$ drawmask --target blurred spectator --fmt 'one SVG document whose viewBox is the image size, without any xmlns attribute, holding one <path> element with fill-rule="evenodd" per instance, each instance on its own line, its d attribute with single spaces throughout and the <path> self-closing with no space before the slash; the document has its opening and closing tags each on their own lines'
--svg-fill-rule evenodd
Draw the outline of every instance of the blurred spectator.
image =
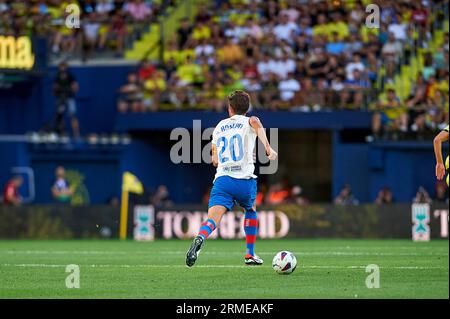
<svg viewBox="0 0 450 319">
<path fill-rule="evenodd" d="M 449 203 L 449 197 L 447 192 L 448 190 L 448 188 L 445 182 L 443 181 L 438 181 L 436 184 L 435 190 L 435 194 L 434 201 L 440 203 Z"/>
<path fill-rule="evenodd" d="M 393 79 L 397 64 L 398 64 L 402 53 L 402 44 L 396 39 L 394 34 L 390 33 L 388 38 L 388 42 L 384 44 L 381 51 L 386 67 L 386 76 L 389 82 L 393 80 Z"/>
<path fill-rule="evenodd" d="M 204 5 L 206 4 L 200 4 L 198 8 L 195 20 L 198 23 L 203 23 L 207 22 L 211 19 L 211 15 L 208 10 L 208 8 Z"/>
<path fill-rule="evenodd" d="M 231 39 L 228 39 L 223 47 L 218 53 L 219 57 L 224 63 L 229 64 L 238 63 L 243 59 L 244 55 L 242 51 L 241 47 L 234 43 L 233 43 Z"/>
<path fill-rule="evenodd" d="M 84 14 L 88 14 L 93 12 L 95 11 L 96 3 L 94 0 L 83 0 L 85 1 L 81 1 L 80 5 L 81 9 Z"/>
<path fill-rule="evenodd" d="M 189 22 L 189 18 L 185 18 L 181 19 L 179 28 L 177 29 L 178 43 L 178 50 L 182 50 L 190 35 L 192 31 L 192 27 Z"/>
<path fill-rule="evenodd" d="M 111 17 L 109 25 L 108 23 L 108 28 L 104 36 L 102 41 L 106 43 L 107 40 L 113 40 L 115 44 L 116 52 L 116 57 L 122 57 L 125 47 L 125 38 L 127 34 L 127 26 L 125 22 L 124 13 L 118 11 Z"/>
<path fill-rule="evenodd" d="M 133 112 L 140 112 L 144 110 L 143 103 L 143 94 L 141 85 L 139 84 L 137 75 L 134 73 L 128 73 L 128 81 L 125 85 L 121 86 L 119 90 L 120 96 L 118 102 L 118 111 L 123 113 L 129 110 Z"/>
<path fill-rule="evenodd" d="M 422 73 L 420 71 L 418 74 L 415 82 L 413 82 L 410 90 L 410 94 L 406 101 L 406 105 L 410 108 L 421 105 L 425 100 L 426 94 L 426 90 L 427 86 Z M 415 118 L 414 114 L 411 118 Z"/>
<path fill-rule="evenodd" d="M 335 55 L 340 55 L 345 49 L 345 44 L 339 37 L 338 31 L 337 33 L 336 31 L 332 33 L 332 37 L 331 41 L 327 43 L 326 48 L 328 54 Z"/>
<path fill-rule="evenodd" d="M 388 32 L 389 32 L 394 36 L 395 40 L 400 41 L 402 41 L 401 42 L 406 40 L 407 32 L 406 33 L 408 26 L 407 24 L 403 22 L 403 17 L 399 14 L 397 14 L 396 18 L 388 27 Z"/>
<path fill-rule="evenodd" d="M 383 187 L 378 193 L 375 203 L 379 205 L 386 204 L 390 204 L 394 202 L 393 195 L 391 191 L 388 187 Z"/>
<path fill-rule="evenodd" d="M 448 91 L 443 91 L 446 79 L 445 71 L 448 61 L 448 34 L 444 34 L 443 41 L 436 50 L 428 41 L 432 38 L 435 26 L 430 19 L 436 11 L 443 7 L 440 3 L 420 3 L 415 0 L 411 2 L 383 3 L 381 24 L 379 29 L 369 29 L 361 26 L 366 15 L 362 2 L 341 2 L 338 8 L 332 3 L 323 1 L 287 2 L 270 1 L 226 2 L 214 2 L 201 4 L 192 22 L 188 19 L 181 20 L 165 48 L 163 65 L 168 93 L 160 94 L 155 104 L 178 110 L 193 108 L 221 110 L 223 102 L 221 98 L 234 88 L 243 88 L 250 91 L 255 108 L 303 110 L 343 107 L 365 108 L 385 99 L 386 83 L 397 88 L 396 96 L 406 97 L 398 88 L 406 73 L 402 65 L 410 67 L 410 60 L 414 55 L 420 63 L 419 47 L 430 47 L 430 55 L 418 69 L 424 71 L 427 89 L 423 101 L 418 101 L 420 93 L 413 102 L 414 107 L 402 110 L 403 114 L 390 129 L 394 131 L 432 129 L 449 114 L 434 99 L 435 91 L 442 91 L 443 100 L 448 100 Z M 415 112 L 418 107 L 423 108 L 423 116 L 410 117 L 409 113 Z M 289 87 L 298 85 L 301 89 L 293 94 Z M 287 76 L 292 72 L 294 81 Z M 426 101 L 431 106 L 423 106 Z"/>
<path fill-rule="evenodd" d="M 120 201 L 118 197 L 116 196 L 112 196 L 108 201 L 108 205 L 114 208 L 116 208 L 120 207 Z"/>
<path fill-rule="evenodd" d="M 354 68 L 352 72 L 352 77 L 347 79 L 344 83 L 344 89 L 340 92 L 341 103 L 341 107 L 343 108 L 347 107 L 349 101 L 351 101 L 353 107 L 358 109 L 362 108 L 364 97 L 365 90 L 369 88 L 369 82 L 362 76 L 361 72 L 358 68 Z"/>
<path fill-rule="evenodd" d="M 115 8 L 112 0 L 97 0 L 97 5 L 96 3 L 95 12 L 100 16 L 98 17 L 106 18 L 114 9 Z"/>
<path fill-rule="evenodd" d="M 69 203 L 74 192 L 74 190 L 69 184 L 66 178 L 65 177 L 65 170 L 63 166 L 58 166 L 55 171 L 55 181 L 51 189 L 52 195 L 55 200 L 56 201 L 60 203 Z"/>
<path fill-rule="evenodd" d="M 270 186 L 268 192 L 266 200 L 266 203 L 270 205 L 274 205 L 284 203 L 289 198 L 290 194 L 289 190 L 284 187 L 282 183 L 277 183 Z"/>
<path fill-rule="evenodd" d="M 158 110 L 159 106 L 160 97 L 166 88 L 166 83 L 165 78 L 164 71 L 156 71 L 151 74 L 151 77 L 144 81 L 143 85 L 144 89 L 144 98 L 143 102 L 145 109 L 149 110 L 154 111 Z"/>
<path fill-rule="evenodd" d="M 189 55 L 186 59 L 185 63 L 181 64 L 177 69 L 177 76 L 179 77 L 180 81 L 177 85 L 184 86 L 189 85 L 194 83 L 197 82 L 201 74 L 202 70 L 200 66 L 194 62 L 190 56 Z"/>
<path fill-rule="evenodd" d="M 297 185 L 293 187 L 291 191 L 291 199 L 290 201 L 295 204 L 300 206 L 307 205 L 309 204 L 309 200 L 305 197 L 303 195 L 303 189 L 299 186 Z"/>
<path fill-rule="evenodd" d="M 152 10 L 148 3 L 147 3 L 142 0 L 130 0 L 125 3 L 124 8 L 125 13 L 131 18 L 131 22 L 134 28 L 134 32 L 136 33 L 136 38 L 140 39 L 144 30 L 145 24 L 149 22 L 152 15 Z"/>
<path fill-rule="evenodd" d="M 350 81 L 355 79 L 355 72 L 353 71 L 357 70 L 360 72 L 356 74 L 362 75 L 361 74 L 365 71 L 365 66 L 362 62 L 361 60 L 361 56 L 359 54 L 355 53 L 353 56 L 352 60 L 346 65 L 345 69 L 347 77 L 347 80 L 351 80 Z"/>
<path fill-rule="evenodd" d="M 82 58 L 84 62 L 90 57 L 91 57 L 93 52 L 98 46 L 103 47 L 99 40 L 100 23 L 97 19 L 96 13 L 93 12 L 88 14 L 82 24 L 82 31 L 83 53 Z"/>
<path fill-rule="evenodd" d="M 124 8 L 123 8 L 125 12 L 129 14 L 132 19 L 137 22 L 142 22 L 146 20 L 151 14 L 151 8 L 142 0 L 130 0 L 125 3 Z"/>
<path fill-rule="evenodd" d="M 151 196 L 151 203 L 157 207 L 168 207 L 172 205 L 173 204 L 170 198 L 170 195 L 168 190 L 166 186 L 164 185 L 159 185 L 155 193 Z"/>
<path fill-rule="evenodd" d="M 334 200 L 335 205 L 358 205 L 359 201 L 355 198 L 352 192 L 350 185 L 346 184 L 347 185 L 344 185 L 339 194 Z"/>
<path fill-rule="evenodd" d="M 9 3 L 8 5 L 7 0 L 0 0 L 0 13 L 7 12 L 5 11 L 9 10 Z"/>
<path fill-rule="evenodd" d="M 51 52 L 58 57 L 62 53 L 66 59 L 72 56 L 76 51 L 76 47 L 79 42 L 77 38 L 78 30 L 74 28 L 67 28 L 64 24 L 60 23 L 68 17 L 69 13 L 64 10 L 59 11 L 55 11 L 53 6 L 49 7 L 45 7 L 40 6 L 40 15 L 34 16 L 33 18 L 34 22 L 32 24 L 37 26 L 35 32 L 40 36 L 48 36 L 53 34 L 53 39 L 50 38 L 53 43 Z M 51 24 L 57 24 L 56 29 L 52 32 L 51 28 L 56 28 Z M 56 18 L 52 22 L 52 17 Z M 58 23 L 54 23 L 56 19 Z"/>
<path fill-rule="evenodd" d="M 377 104 L 377 112 L 373 113 L 372 125 L 372 129 L 375 137 L 379 137 L 382 132 L 390 132 L 399 130 L 402 131 L 406 131 L 408 119 L 407 114 L 401 107 L 400 103 L 400 99 L 396 95 L 394 89 L 391 88 L 387 90 L 386 99 L 380 100 Z"/>
<path fill-rule="evenodd" d="M 57 132 L 62 133 L 64 132 L 64 116 L 66 112 L 70 115 L 72 131 L 74 137 L 78 138 L 80 135 L 76 104 L 75 95 L 78 90 L 78 84 L 74 76 L 69 70 L 66 62 L 59 63 L 58 70 L 53 85 L 53 92 L 56 99 L 57 108 L 56 111 L 56 126 Z"/>
<path fill-rule="evenodd" d="M 301 87 L 300 83 L 294 78 L 294 74 L 291 72 L 289 72 L 287 78 L 279 82 L 278 89 L 280 92 L 280 96 L 282 101 L 285 102 L 289 102 L 293 101 L 296 94 L 296 93 L 300 91 Z"/>
<path fill-rule="evenodd" d="M 156 69 L 156 68 L 149 60 L 145 59 L 141 64 L 138 71 L 138 80 L 141 82 L 143 82 L 148 79 L 152 77 L 157 70 Z"/>
<path fill-rule="evenodd" d="M 418 203 L 423 204 L 428 203 L 426 204 L 431 204 L 432 202 L 431 198 L 428 193 L 423 186 L 420 186 L 413 200 L 413 203 Z"/>
<path fill-rule="evenodd" d="M 266 199 L 267 192 L 267 188 L 265 184 L 261 184 L 259 185 L 258 186 L 258 190 L 255 201 L 255 204 L 257 207 L 264 204 Z"/>
<path fill-rule="evenodd" d="M 279 24 L 278 24 L 274 27 L 273 32 L 279 41 L 280 40 L 285 40 L 289 42 L 293 40 L 293 34 L 298 31 L 298 27 L 295 22 L 289 20 L 289 16 L 286 14 L 280 16 L 279 20 Z"/>
<path fill-rule="evenodd" d="M 7 182 L 4 187 L 3 192 L 3 203 L 4 205 L 13 206 L 18 206 L 22 203 L 22 199 L 19 193 L 19 189 L 20 187 L 23 183 L 23 178 L 20 176 L 15 176 Z"/>
</svg>

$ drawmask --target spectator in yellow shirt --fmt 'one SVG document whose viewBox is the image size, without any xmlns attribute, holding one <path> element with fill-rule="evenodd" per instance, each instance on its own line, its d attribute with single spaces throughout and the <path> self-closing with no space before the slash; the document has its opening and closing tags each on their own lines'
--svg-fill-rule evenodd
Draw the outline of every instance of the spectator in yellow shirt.
<svg viewBox="0 0 450 319">
<path fill-rule="evenodd" d="M 146 108 L 152 111 L 157 111 L 159 107 L 161 93 L 165 90 L 167 86 L 165 80 L 165 76 L 164 71 L 156 71 L 158 72 L 153 72 L 151 77 L 145 81 L 143 86 L 144 88 L 144 98 L 143 102 L 145 107 Z"/>
<path fill-rule="evenodd" d="M 327 22 L 326 16 L 324 14 L 320 14 L 317 19 L 317 25 L 314 26 L 312 30 L 313 35 L 316 36 L 324 36 L 328 38 L 328 36 L 332 34 L 331 30 Z"/>
<path fill-rule="evenodd" d="M 180 84 L 189 85 L 189 84 L 193 84 L 201 74 L 201 68 L 198 64 L 193 63 L 191 57 L 188 57 L 185 63 L 181 65 L 177 68 L 177 74 L 181 82 Z"/>
<path fill-rule="evenodd" d="M 196 40 L 207 39 L 209 39 L 211 36 L 211 30 L 206 23 L 201 22 L 197 24 L 193 30 L 192 34 L 192 38 Z"/>
<path fill-rule="evenodd" d="M 168 41 L 167 47 L 164 51 L 163 56 L 164 61 L 167 62 L 172 59 L 176 62 L 177 66 L 179 64 L 181 59 L 180 60 L 181 55 L 179 49 L 178 51 L 178 46 L 176 40 L 174 39 L 172 39 Z"/>
<path fill-rule="evenodd" d="M 348 25 L 344 22 L 340 13 L 336 12 L 332 16 L 333 21 L 328 24 L 328 31 L 329 31 L 327 35 L 329 41 L 331 35 L 335 32 L 339 35 L 339 40 L 343 40 L 348 37 L 350 33 Z"/>
<path fill-rule="evenodd" d="M 221 58 L 224 63 L 228 64 L 232 64 L 238 62 L 242 60 L 244 56 L 244 54 L 242 50 L 237 44 L 233 43 L 231 39 L 227 39 L 227 43 L 224 45 L 220 51 L 221 53 Z"/>
</svg>

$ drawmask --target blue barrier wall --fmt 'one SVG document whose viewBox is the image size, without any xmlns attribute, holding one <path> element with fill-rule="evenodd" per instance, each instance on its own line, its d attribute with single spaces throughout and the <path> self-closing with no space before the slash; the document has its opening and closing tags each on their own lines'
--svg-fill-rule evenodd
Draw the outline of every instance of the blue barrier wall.
<svg viewBox="0 0 450 319">
<path fill-rule="evenodd" d="M 53 203 L 51 188 L 55 180 L 55 168 L 59 165 L 65 166 L 66 171 L 76 172 L 83 179 L 82 184 L 86 191 L 86 200 L 94 204 L 104 204 L 113 196 L 120 196 L 121 179 L 120 162 L 123 151 L 123 147 L 93 147 L 85 144 L 65 146 L 38 146 L 22 142 L 2 142 L 0 146 L 0 186 L 5 185 L 6 181 L 14 175 L 13 168 L 18 167 L 32 168 L 34 175 L 35 203 Z M 22 174 L 26 183 L 20 189 L 20 193 L 24 198 L 30 195 L 28 186 L 29 176 Z"/>
<path fill-rule="evenodd" d="M 435 161 L 432 143 L 430 142 L 416 143 L 408 143 L 396 143 L 393 145 L 390 143 L 377 143 L 372 145 L 369 152 L 370 188 L 371 199 L 376 198 L 378 190 L 386 185 L 392 189 L 395 197 L 399 201 L 410 201 L 415 195 L 419 186 L 423 186 L 429 193 L 433 197 L 435 193 L 436 180 L 435 175 Z M 448 155 L 448 144 L 444 146 L 444 153 Z"/>
<path fill-rule="evenodd" d="M 366 144 L 351 143 L 347 144 L 340 143 L 335 141 L 333 144 L 333 160 L 332 164 L 333 168 L 332 198 L 336 197 L 339 193 L 343 185 L 347 183 L 351 185 L 354 194 L 356 198 L 362 201 L 370 201 L 370 190 L 368 184 L 370 180 L 370 173 L 368 169 L 368 154 L 369 146 Z"/>
<path fill-rule="evenodd" d="M 88 148 L 72 150 L 60 149 L 46 151 L 34 149 L 25 143 L 0 143 L 0 186 L 11 176 L 11 168 L 17 166 L 30 166 L 36 171 L 36 202 L 52 201 L 49 189 L 53 180 L 53 172 L 56 165 L 60 164 L 84 174 L 92 203 L 104 203 L 109 197 L 120 194 L 120 175 L 125 170 L 130 170 L 138 176 L 149 189 L 154 189 L 162 183 L 168 186 L 174 200 L 178 202 L 198 202 L 211 182 L 214 172 L 213 167 L 203 164 L 173 164 L 169 158 L 170 146 L 166 143 L 160 143 L 151 136 L 146 136 L 145 132 L 159 131 L 168 133 L 170 129 L 177 127 L 192 128 L 193 119 L 202 119 L 202 128 L 212 127 L 225 117 L 225 113 L 196 111 L 180 112 L 161 112 L 142 114 L 116 115 L 117 90 L 125 81 L 127 73 L 135 68 L 131 66 L 77 67 L 70 68 L 81 85 L 77 98 L 79 115 L 82 133 L 122 131 L 143 132 L 144 136 L 137 136 L 132 144 L 121 150 L 101 150 Z M 309 129 L 334 131 L 332 167 L 332 197 L 336 196 L 344 183 L 351 184 L 357 198 L 364 202 L 373 201 L 381 187 L 388 186 L 392 189 L 397 201 L 410 201 L 419 186 L 425 186 L 430 193 L 434 194 L 434 157 L 431 143 L 345 143 L 339 139 L 339 131 L 350 129 L 369 129 L 371 113 L 353 111 L 304 113 L 256 111 L 252 114 L 259 116 L 266 127 L 277 127 L 281 129 L 303 130 Z M 56 68 L 49 68 L 48 77 L 36 78 L 33 85 L 25 85 L 9 91 L 0 90 L 0 134 L 20 134 L 41 128 L 51 117 L 54 111 L 54 98 L 50 92 Z"/>
<path fill-rule="evenodd" d="M 340 111 L 334 112 L 310 112 L 312 113 L 282 111 L 276 112 L 260 110 L 251 111 L 249 115 L 259 116 L 265 127 L 272 127 L 282 129 L 360 129 L 370 128 L 371 116 L 369 112 Z M 200 111 L 186 111 L 184 112 L 160 112 L 140 114 L 120 114 L 117 116 L 116 129 L 122 131 L 168 130 L 178 127 L 192 128 L 193 120 L 201 120 L 202 128 L 215 127 L 217 123 L 228 116 L 226 112 L 221 113 Z"/>
<path fill-rule="evenodd" d="M 52 201 L 50 188 L 54 180 L 54 170 L 57 165 L 63 165 L 69 170 L 75 170 L 85 177 L 85 185 L 88 190 L 91 203 L 104 203 L 112 196 L 120 196 L 121 175 L 123 171 L 130 171 L 139 177 L 149 191 L 155 190 L 157 186 L 163 184 L 168 187 L 175 202 L 196 203 L 200 201 L 205 191 L 212 181 L 214 174 L 214 167 L 206 164 L 173 164 L 170 159 L 170 145 L 155 142 L 152 138 L 141 137 L 136 139 L 128 146 L 118 149 L 96 149 L 84 148 L 48 150 L 34 149 L 25 143 L 0 143 L 0 184 L 3 185 L 12 175 L 11 168 L 29 166 L 34 170 L 36 183 L 36 203 L 47 203 Z M 387 186 L 391 188 L 397 202 L 409 202 L 414 196 L 419 186 L 424 186 L 433 197 L 436 181 L 434 175 L 434 156 L 431 143 L 376 143 L 372 144 L 356 143 L 344 143 L 334 140 L 333 147 L 332 176 L 332 198 L 337 195 L 343 184 L 350 183 L 356 197 L 362 202 L 373 202 L 381 188 Z M 28 188 L 25 184 L 21 190 L 22 194 L 28 194 Z M 448 155 L 448 146 L 444 151 Z M 301 185 L 307 190 L 308 185 Z"/>
<path fill-rule="evenodd" d="M 93 66 L 88 67 L 71 67 L 70 70 L 74 75 L 79 84 L 79 91 L 76 96 L 81 133 L 84 134 L 92 132 L 100 133 L 113 131 L 115 127 L 117 91 L 125 81 L 128 73 L 136 68 L 132 66 Z M 0 134 L 22 134 L 27 132 L 40 130 L 53 116 L 55 109 L 55 100 L 52 94 L 52 86 L 56 71 L 56 67 L 50 67 L 46 77 L 35 77 L 33 81 L 12 90 L 0 90 Z"/>
<path fill-rule="evenodd" d="M 6 143 L 0 143 L 0 186 L 2 187 L 1 192 L 5 184 L 15 173 L 12 168 L 19 167 L 30 167 L 30 161 L 28 149 L 27 144 L 23 142 L 10 142 Z M 24 196 L 28 196 L 29 192 L 28 184 L 24 183 L 19 192 Z"/>
<path fill-rule="evenodd" d="M 48 203 L 53 201 L 51 193 L 51 187 L 55 180 L 55 168 L 59 165 L 65 166 L 66 171 L 72 171 L 79 175 L 82 179 L 82 184 L 86 191 L 84 199 L 90 203 L 96 204 L 107 203 L 112 196 L 119 196 L 121 183 L 120 160 L 122 153 L 122 149 L 114 147 L 98 147 L 94 148 L 84 145 L 80 145 L 73 148 L 59 148 L 53 151 L 39 149 L 30 151 L 30 162 L 35 174 L 36 184 L 36 202 L 43 203 Z"/>
<path fill-rule="evenodd" d="M 335 141 L 333 148 L 333 197 L 337 196 L 343 184 L 348 183 L 352 186 L 354 194 L 360 201 L 371 202 L 375 200 L 380 189 L 386 186 L 392 190 L 396 202 L 409 202 L 414 198 L 419 186 L 423 186 L 433 198 L 435 194 L 436 179 L 435 174 L 435 162 L 432 142 L 381 142 L 369 144 L 343 143 Z M 448 155 L 448 143 L 444 148 L 444 153 Z"/>
<path fill-rule="evenodd" d="M 149 138 L 139 138 L 134 140 L 132 144 L 127 147 L 123 155 L 121 162 L 121 171 L 130 171 L 136 175 L 150 191 L 154 191 L 158 186 L 162 184 L 167 186 L 171 194 L 172 199 L 176 202 L 189 203 L 198 203 L 201 199 L 208 186 L 211 184 L 215 171 L 211 165 L 201 164 L 173 164 L 170 158 L 170 146 L 166 144 L 162 144 L 156 143 Z"/>
</svg>

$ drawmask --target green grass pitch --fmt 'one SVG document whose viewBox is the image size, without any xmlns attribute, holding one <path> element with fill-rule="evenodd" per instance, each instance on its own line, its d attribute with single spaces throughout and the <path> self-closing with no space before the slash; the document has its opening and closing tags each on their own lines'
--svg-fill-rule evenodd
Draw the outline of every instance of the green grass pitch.
<svg viewBox="0 0 450 319">
<path fill-rule="evenodd" d="M 296 240 L 257 240 L 256 251 L 266 262 L 262 267 L 243 266 L 244 240 L 229 241 L 223 240 L 208 240 L 195 266 L 189 269 L 184 265 L 185 253 L 191 241 L 173 240 L 169 241 L 159 240 L 147 243 L 128 241 L 95 241 L 83 240 L 61 241 L 0 241 L 0 298 L 246 298 L 449 298 L 449 244 L 447 240 L 433 240 L 429 242 L 415 243 L 409 240 L 348 240 L 300 239 Z M 272 270 L 271 261 L 276 252 L 290 249 L 298 259 L 297 271 L 288 276 L 278 275 Z M 67 289 L 65 283 L 67 275 L 65 271 L 68 264 L 80 265 L 80 289 Z M 367 289 L 365 282 L 367 277 L 366 266 L 370 264 L 377 264 L 380 269 L 380 288 Z"/>
</svg>

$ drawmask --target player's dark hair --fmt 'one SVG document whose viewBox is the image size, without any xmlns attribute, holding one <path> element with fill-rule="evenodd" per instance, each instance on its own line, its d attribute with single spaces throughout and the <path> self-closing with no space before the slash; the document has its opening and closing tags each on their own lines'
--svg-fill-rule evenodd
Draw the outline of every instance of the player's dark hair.
<svg viewBox="0 0 450 319">
<path fill-rule="evenodd" d="M 228 100 L 231 107 L 237 115 L 244 115 L 248 112 L 250 103 L 250 99 L 249 94 L 241 90 L 236 90 L 228 96 Z"/>
</svg>

